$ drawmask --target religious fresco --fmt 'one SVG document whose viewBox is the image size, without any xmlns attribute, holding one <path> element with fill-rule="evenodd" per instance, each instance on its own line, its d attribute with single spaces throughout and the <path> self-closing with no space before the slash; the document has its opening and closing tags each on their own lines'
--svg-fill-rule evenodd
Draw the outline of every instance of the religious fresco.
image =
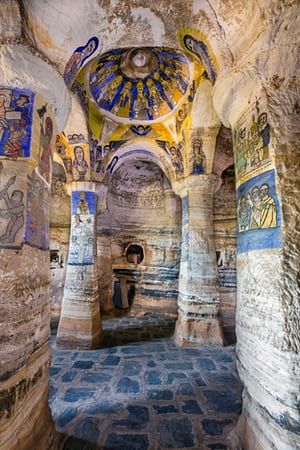
<svg viewBox="0 0 300 450">
<path fill-rule="evenodd" d="M 209 43 L 205 37 L 200 31 L 189 28 L 183 28 L 178 32 L 178 37 L 181 47 L 193 57 L 193 59 L 199 62 L 202 69 L 202 75 L 206 76 L 214 85 L 217 77 L 217 63 L 209 44 Z"/>
<path fill-rule="evenodd" d="M 16 176 L 13 176 L 4 182 L 1 179 L 0 202 L 0 248 L 20 248 L 23 241 L 23 233 L 25 221 L 25 208 L 26 198 L 22 189 L 18 184 Z"/>
<path fill-rule="evenodd" d="M 119 118 L 135 120 L 154 120 L 171 112 L 187 93 L 190 83 L 190 74 L 189 63 L 184 55 L 167 48 L 145 48 L 139 49 L 116 49 L 106 53 L 95 60 L 89 67 L 89 88 L 93 98 L 99 108 L 110 113 Z"/>
<path fill-rule="evenodd" d="M 178 176 L 182 176 L 184 171 L 183 158 L 184 149 L 183 148 L 183 143 L 181 143 L 181 142 L 177 144 L 174 142 L 170 143 L 165 141 L 157 140 L 156 139 L 157 144 L 166 151 L 171 158 L 172 160 L 173 165 Z"/>
<path fill-rule="evenodd" d="M 33 107 L 35 94 L 31 91 L 26 89 L 12 88 L 8 88 L 1 86 L 0 89 L 0 157 L 4 156 L 8 158 L 16 159 L 20 157 L 30 157 L 30 151 L 33 117 Z"/>
<path fill-rule="evenodd" d="M 79 144 L 73 144 L 69 145 L 70 152 L 72 161 L 72 173 L 74 181 L 86 181 L 90 179 L 90 166 L 89 168 L 90 158 L 89 145 L 81 143 Z"/>
<path fill-rule="evenodd" d="M 242 183 L 248 179 L 263 172 L 271 167 L 270 151 L 271 127 L 268 120 L 268 116 L 266 112 L 260 110 L 258 102 L 256 102 L 256 107 L 252 114 L 252 122 L 246 119 L 251 115 L 249 113 L 246 118 L 242 118 L 233 135 L 233 141 L 235 152 L 235 165 L 237 182 Z"/>
<path fill-rule="evenodd" d="M 258 249 L 279 247 L 281 244 L 281 238 L 280 227 L 281 223 L 279 202 L 276 194 L 275 181 L 275 171 L 271 170 L 254 177 L 238 187 L 237 192 L 238 239 L 237 249 L 239 253 Z"/>
<path fill-rule="evenodd" d="M 99 46 L 99 39 L 96 37 L 91 37 L 86 44 L 75 49 L 71 57 L 67 63 L 64 72 L 64 79 L 68 87 L 70 87 L 75 79 L 77 74 L 88 58 L 89 58 L 95 53 Z"/>
<path fill-rule="evenodd" d="M 56 126 L 52 107 L 49 106 L 45 99 L 39 95 L 36 95 L 33 135 L 32 148 L 31 148 L 33 157 L 37 153 L 38 165 L 38 169 L 39 173 L 50 186 L 52 174 L 53 155 L 56 137 Z"/>
<path fill-rule="evenodd" d="M 28 192 L 27 197 L 26 220 L 25 242 L 33 246 L 43 249 L 48 249 L 49 245 L 49 218 L 50 196 L 50 188 L 45 184 L 43 179 L 35 169 L 30 176 L 28 174 Z"/>
<path fill-rule="evenodd" d="M 67 137 L 63 134 L 65 133 L 61 133 L 57 135 L 56 140 L 55 147 L 55 151 L 57 154 L 61 159 L 64 165 L 66 172 L 68 178 L 73 176 L 72 175 L 72 163 L 71 152 L 69 148 Z"/>
<path fill-rule="evenodd" d="M 94 246 L 94 235 L 96 204 L 96 197 L 94 192 L 76 191 L 72 193 L 72 207 L 71 230 L 71 239 L 69 253 L 68 264 L 73 265 L 88 265 L 93 264 Z"/>
<path fill-rule="evenodd" d="M 192 174 L 204 174 L 206 171 L 206 157 L 202 149 L 203 143 L 201 138 L 199 137 L 194 137 L 192 140 L 192 147 L 190 156 L 189 167 L 189 173 Z"/>
</svg>

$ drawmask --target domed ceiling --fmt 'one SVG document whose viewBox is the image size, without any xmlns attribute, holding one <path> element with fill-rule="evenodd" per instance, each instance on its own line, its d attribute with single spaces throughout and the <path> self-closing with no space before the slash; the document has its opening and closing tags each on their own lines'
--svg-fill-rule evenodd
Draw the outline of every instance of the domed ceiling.
<svg viewBox="0 0 300 450">
<path fill-rule="evenodd" d="M 130 122 L 136 121 L 140 123 L 161 119 L 178 108 L 188 94 L 193 75 L 192 70 L 192 65 L 183 54 L 168 48 L 148 47 L 143 48 L 115 49 L 96 58 L 82 70 L 86 73 L 83 78 L 80 74 L 81 79 L 85 79 L 87 90 L 101 112 L 117 121 Z"/>
</svg>

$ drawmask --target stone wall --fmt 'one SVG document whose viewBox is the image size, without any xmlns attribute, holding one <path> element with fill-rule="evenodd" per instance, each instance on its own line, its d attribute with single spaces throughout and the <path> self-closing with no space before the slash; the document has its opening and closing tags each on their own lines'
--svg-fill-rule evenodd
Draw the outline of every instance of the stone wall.
<svg viewBox="0 0 300 450">
<path fill-rule="evenodd" d="M 236 271 L 236 215 L 235 178 L 234 167 L 232 166 L 223 171 L 222 178 L 222 184 L 218 191 L 214 194 L 214 234 L 218 272 L 220 301 L 219 316 L 223 330 L 225 339 L 227 343 L 232 343 L 236 341 L 235 332 L 236 287 L 237 282 Z"/>
<path fill-rule="evenodd" d="M 181 213 L 180 201 L 171 190 L 170 186 L 165 176 L 159 168 L 151 163 L 140 161 L 132 161 L 122 165 L 113 176 L 109 187 L 106 212 L 98 216 L 98 248 L 102 249 L 99 253 L 99 282 L 105 292 L 104 297 L 110 294 L 113 284 L 113 279 L 122 276 L 128 279 L 127 284 L 131 286 L 131 295 L 129 299 L 133 311 L 144 314 L 152 312 L 177 315 L 178 278 L 180 257 Z M 144 258 L 140 264 L 136 265 L 126 260 L 126 250 L 130 244 L 138 244 L 143 248 Z M 110 261 L 112 266 L 112 273 L 107 267 Z"/>
</svg>

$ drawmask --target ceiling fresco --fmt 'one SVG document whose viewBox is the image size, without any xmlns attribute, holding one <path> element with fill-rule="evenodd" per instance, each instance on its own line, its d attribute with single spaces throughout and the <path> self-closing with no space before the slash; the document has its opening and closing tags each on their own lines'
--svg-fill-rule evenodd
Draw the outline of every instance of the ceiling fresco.
<svg viewBox="0 0 300 450">
<path fill-rule="evenodd" d="M 168 48 L 145 47 L 141 48 L 119 49 L 112 50 L 94 59 L 86 66 L 82 70 L 77 79 L 84 91 L 91 97 L 102 113 L 108 115 L 114 120 L 129 123 L 161 120 L 178 108 L 188 94 L 193 77 L 193 66 L 184 54 Z"/>
</svg>

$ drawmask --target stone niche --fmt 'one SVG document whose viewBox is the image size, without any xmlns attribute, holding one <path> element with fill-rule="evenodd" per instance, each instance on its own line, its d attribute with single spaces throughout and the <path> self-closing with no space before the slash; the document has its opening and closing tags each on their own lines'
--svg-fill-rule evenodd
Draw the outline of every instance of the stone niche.
<svg viewBox="0 0 300 450">
<path fill-rule="evenodd" d="M 50 289 L 51 287 L 51 317 L 57 318 L 60 316 L 61 306 L 63 296 L 64 286 L 68 256 L 69 239 L 70 231 L 70 219 L 71 215 L 70 208 L 70 197 L 67 193 L 66 188 L 66 178 L 65 169 L 58 163 L 54 161 L 51 189 L 50 229 L 50 258 L 51 280 Z"/>
<path fill-rule="evenodd" d="M 98 246 L 106 256 L 106 263 L 110 262 L 112 270 L 106 274 L 111 279 L 103 279 L 101 259 L 99 265 L 100 290 L 102 285 L 111 285 L 116 305 L 120 307 L 131 307 L 131 312 L 138 314 L 145 314 L 154 312 L 158 314 L 177 314 L 178 281 L 180 258 L 181 230 L 181 203 L 179 198 L 173 193 L 169 181 L 158 166 L 149 161 L 127 160 L 113 174 L 110 181 L 107 197 L 107 211 L 98 215 L 97 226 L 97 232 Z M 128 305 L 124 299 L 124 288 L 128 294 Z M 123 303 L 118 297 L 123 291 Z M 135 251 L 128 255 L 130 249 Z"/>
<path fill-rule="evenodd" d="M 234 166 L 232 165 L 222 172 L 222 183 L 220 187 L 214 195 L 214 234 L 218 275 L 220 300 L 219 317 L 226 341 L 230 344 L 236 342 L 235 327 L 236 295 L 237 284 L 236 267 L 236 251 L 237 229 L 236 201 L 235 186 L 235 175 Z"/>
</svg>

